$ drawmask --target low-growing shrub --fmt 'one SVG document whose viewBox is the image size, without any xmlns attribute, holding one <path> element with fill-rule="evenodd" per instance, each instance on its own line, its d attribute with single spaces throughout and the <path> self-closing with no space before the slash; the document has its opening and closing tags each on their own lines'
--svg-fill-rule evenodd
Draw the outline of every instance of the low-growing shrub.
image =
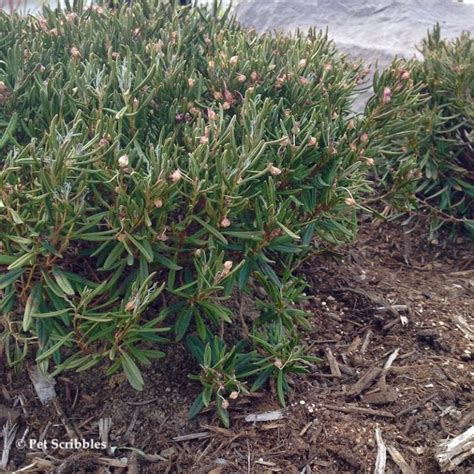
<svg viewBox="0 0 474 474">
<path fill-rule="evenodd" d="M 452 229 L 463 228 L 474 239 L 474 156 L 473 135 L 474 113 L 474 52 L 473 41 L 468 32 L 451 42 L 442 39 L 438 25 L 423 42 L 420 50 L 423 56 L 422 60 L 397 60 L 380 75 L 375 76 L 374 85 L 375 95 L 368 103 L 365 120 L 371 135 L 379 145 L 376 167 L 387 197 L 400 209 L 420 208 L 428 210 L 431 216 L 431 231 L 435 233 L 443 224 L 450 224 Z M 387 141 L 386 130 L 390 130 L 391 139 Z"/>
<path fill-rule="evenodd" d="M 281 404 L 289 387 L 287 374 L 307 371 L 313 358 L 304 354 L 299 335 L 308 326 L 307 315 L 298 303 L 304 301 L 304 283 L 293 275 L 310 250 L 335 245 L 355 236 L 357 198 L 367 187 L 361 150 L 365 145 L 355 122 L 348 119 L 353 93 L 363 74 L 359 66 L 346 61 L 323 33 L 293 36 L 261 35 L 245 30 L 225 14 L 219 17 L 199 8 L 177 9 L 168 2 L 150 0 L 112 11 L 96 5 L 64 11 L 45 9 L 41 18 L 0 15 L 0 71 L 1 97 L 0 122 L 5 130 L 1 143 L 0 200 L 0 284 L 4 350 L 10 366 L 17 366 L 32 352 L 44 371 L 83 370 L 107 363 L 109 374 L 122 369 L 136 390 L 145 384 L 139 367 L 164 356 L 164 343 L 185 340 L 202 370 L 194 376 L 204 387 L 192 409 L 193 415 L 214 399 L 223 422 L 228 423 L 228 401 L 249 390 L 257 390 L 273 377 Z M 242 305 L 242 294 L 254 303 L 250 309 Z"/>
</svg>

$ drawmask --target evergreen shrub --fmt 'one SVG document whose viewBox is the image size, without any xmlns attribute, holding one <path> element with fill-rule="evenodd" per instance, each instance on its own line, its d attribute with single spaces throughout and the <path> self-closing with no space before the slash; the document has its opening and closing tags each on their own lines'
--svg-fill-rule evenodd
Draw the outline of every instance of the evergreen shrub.
<svg viewBox="0 0 474 474">
<path fill-rule="evenodd" d="M 19 367 L 27 357 L 33 357 L 43 370 L 56 375 L 62 371 L 107 368 L 108 374 L 123 370 L 132 386 L 140 390 L 145 384 L 141 367 L 164 357 L 166 344 L 185 342 L 201 368 L 193 376 L 204 388 L 191 409 L 193 415 L 214 401 L 223 423 L 228 424 L 228 406 L 235 398 L 274 380 L 280 402 L 284 404 L 290 375 L 309 371 L 314 359 L 304 351 L 300 334 L 309 325 L 304 305 L 304 282 L 294 274 L 309 253 L 353 239 L 357 227 L 356 212 L 359 195 L 366 191 L 364 141 L 358 122 L 350 117 L 352 97 L 365 72 L 340 55 L 324 33 L 311 32 L 290 37 L 277 34 L 258 35 L 243 28 L 225 13 L 218 15 L 201 8 L 180 8 L 161 0 L 148 0 L 114 10 L 98 5 L 86 8 L 79 3 L 63 11 L 45 8 L 40 17 L 0 14 L 0 125 L 4 130 L 0 146 L 0 304 L 3 346 L 9 365 Z M 251 305 L 243 306 L 244 295 Z"/>
</svg>

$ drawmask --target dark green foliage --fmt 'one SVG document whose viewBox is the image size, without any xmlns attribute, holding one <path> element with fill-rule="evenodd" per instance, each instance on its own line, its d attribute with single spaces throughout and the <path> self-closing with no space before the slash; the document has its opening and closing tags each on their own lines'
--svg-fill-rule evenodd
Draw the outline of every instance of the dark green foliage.
<svg viewBox="0 0 474 474">
<path fill-rule="evenodd" d="M 400 208 L 415 207 L 427 209 L 431 212 L 432 232 L 449 223 L 452 228 L 463 228 L 474 238 L 474 148 L 473 144 L 474 106 L 474 50 L 472 38 L 466 33 L 452 42 L 442 40 L 438 25 L 423 43 L 420 50 L 424 60 L 412 60 L 408 62 L 397 60 L 380 76 L 376 76 L 374 83 L 376 96 L 369 102 L 366 112 L 367 126 L 382 145 L 376 161 L 378 170 L 387 195 Z M 390 140 L 384 135 L 389 128 L 391 135 L 401 131 Z"/>
<path fill-rule="evenodd" d="M 356 201 L 366 186 L 358 147 L 360 131 L 347 118 L 354 89 L 362 72 L 342 58 L 324 35 L 312 32 L 292 38 L 250 33 L 225 16 L 216 17 L 201 9 L 175 9 L 169 2 L 149 1 L 112 11 L 96 7 L 64 12 L 45 9 L 43 18 L 0 15 L 0 68 L 1 94 L 0 125 L 3 129 L 0 165 L 0 282 L 3 341 L 8 362 L 16 366 L 31 350 L 45 371 L 84 370 L 108 360 L 110 373 L 122 369 L 135 389 L 145 384 L 139 367 L 163 356 L 163 343 L 187 338 L 203 371 L 197 377 L 205 389 L 193 408 L 194 413 L 214 399 L 222 419 L 226 423 L 226 394 L 260 388 L 272 376 L 276 381 L 281 404 L 289 387 L 285 374 L 305 372 L 308 362 L 299 343 L 300 330 L 308 325 L 304 311 L 292 305 L 301 299 L 304 285 L 292 275 L 310 250 L 350 240 L 356 231 Z M 262 315 L 253 321 L 235 309 L 243 292 L 253 296 L 257 287 L 262 287 L 254 308 Z"/>
</svg>

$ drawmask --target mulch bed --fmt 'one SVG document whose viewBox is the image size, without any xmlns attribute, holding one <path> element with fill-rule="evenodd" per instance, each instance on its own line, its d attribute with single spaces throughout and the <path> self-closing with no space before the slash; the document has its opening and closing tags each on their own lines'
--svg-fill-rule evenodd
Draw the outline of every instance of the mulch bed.
<svg viewBox="0 0 474 474">
<path fill-rule="evenodd" d="M 309 284 L 307 309 L 312 312 L 313 330 L 306 336 L 312 352 L 323 360 L 308 377 L 293 378 L 292 383 L 294 389 L 281 419 L 265 422 L 246 422 L 245 417 L 249 414 L 279 410 L 271 387 L 259 396 L 231 401 L 231 429 L 222 429 L 211 409 L 192 421 L 187 421 L 187 410 L 200 389 L 185 376 L 194 365 L 183 346 L 170 347 L 168 358 L 145 371 L 146 389 L 141 393 L 134 392 L 120 375 L 108 379 L 102 369 L 80 374 L 68 373 L 57 378 L 58 404 L 44 407 L 39 402 L 25 370 L 16 374 L 1 367 L 0 421 L 3 425 L 8 414 L 18 422 L 17 439 L 49 439 L 50 447 L 43 449 L 11 449 L 9 467 L 10 471 L 31 465 L 25 472 L 55 472 L 248 473 L 373 472 L 377 450 L 375 431 L 378 427 L 385 443 L 397 449 L 415 473 L 440 472 L 433 453 L 441 440 L 458 435 L 474 423 L 472 340 L 462 327 L 461 317 L 472 326 L 474 310 L 474 278 L 472 245 L 464 241 L 453 244 L 430 243 L 416 231 L 406 235 L 399 223 L 378 225 L 368 222 L 362 225 L 358 241 L 334 254 L 320 256 L 306 263 L 303 271 Z M 117 449 L 84 451 L 51 448 L 51 440 L 69 441 L 64 418 L 87 439 L 99 440 L 99 420 L 110 418 L 109 444 Z M 468 459 L 456 472 L 472 472 L 474 463 Z M 387 464 L 390 472 L 401 472 L 389 454 Z"/>
</svg>

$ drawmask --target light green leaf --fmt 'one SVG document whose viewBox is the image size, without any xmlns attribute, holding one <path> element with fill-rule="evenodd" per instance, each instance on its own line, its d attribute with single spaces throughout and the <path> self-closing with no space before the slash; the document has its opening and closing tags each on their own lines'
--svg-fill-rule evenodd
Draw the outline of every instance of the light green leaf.
<svg viewBox="0 0 474 474">
<path fill-rule="evenodd" d="M 61 289 L 66 294 L 70 296 L 74 295 L 75 294 L 74 290 L 71 285 L 64 272 L 59 269 L 58 267 L 54 266 L 52 270 L 52 272 L 56 282 Z"/>
<path fill-rule="evenodd" d="M 120 349 L 121 355 L 121 360 L 124 371 L 127 378 L 132 387 L 139 391 L 142 391 L 144 387 L 144 381 L 141 372 L 136 364 L 133 360 L 127 353 Z"/>
<path fill-rule="evenodd" d="M 41 286 L 38 282 L 32 289 L 26 303 L 24 312 L 22 328 L 24 329 L 22 330 L 27 332 L 31 324 L 32 318 L 33 313 L 36 312 L 37 308 L 39 307 L 41 295 Z"/>
<path fill-rule="evenodd" d="M 37 356 L 36 361 L 38 363 L 45 360 L 51 356 L 52 354 L 58 350 L 69 341 L 69 340 L 73 338 L 74 334 L 74 332 L 70 332 L 64 336 L 57 342 L 46 351 Z"/>
<path fill-rule="evenodd" d="M 194 220 L 195 220 L 200 224 L 210 233 L 219 240 L 223 243 L 226 244 L 228 243 L 227 239 L 225 238 L 223 234 L 206 222 L 197 216 L 193 216 Z"/>
<path fill-rule="evenodd" d="M 13 283 L 24 273 L 25 269 L 23 268 L 18 268 L 20 269 L 16 269 L 12 270 L 5 274 L 0 277 L 0 290 L 4 289 L 8 286 Z"/>
<path fill-rule="evenodd" d="M 295 240 L 299 240 L 301 239 L 300 236 L 299 236 L 286 227 L 286 226 L 279 222 L 277 222 L 278 226 L 283 230 L 283 232 L 293 239 Z"/>
</svg>

